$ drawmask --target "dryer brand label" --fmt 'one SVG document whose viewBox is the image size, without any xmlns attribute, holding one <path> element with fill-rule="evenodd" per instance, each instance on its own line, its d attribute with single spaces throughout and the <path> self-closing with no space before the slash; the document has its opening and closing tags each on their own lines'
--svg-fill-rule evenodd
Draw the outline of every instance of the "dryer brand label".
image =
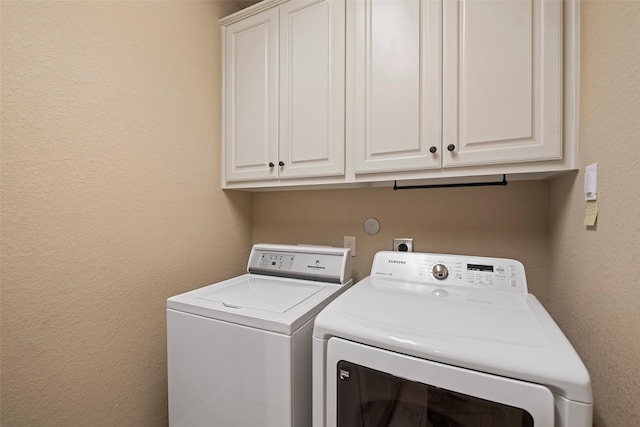
<svg viewBox="0 0 640 427">
<path fill-rule="evenodd" d="M 402 260 L 398 260 L 390 259 L 389 258 L 388 263 L 397 264 L 406 264 L 406 261 Z"/>
<path fill-rule="evenodd" d="M 342 369 L 340 371 L 340 378 L 341 380 L 348 379 L 350 375 L 350 372 L 346 370 Z"/>
</svg>

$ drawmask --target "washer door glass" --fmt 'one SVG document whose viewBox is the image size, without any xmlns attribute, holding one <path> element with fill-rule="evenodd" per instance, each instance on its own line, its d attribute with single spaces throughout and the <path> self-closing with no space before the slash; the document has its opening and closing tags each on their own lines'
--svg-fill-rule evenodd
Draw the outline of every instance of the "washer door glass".
<svg viewBox="0 0 640 427">
<path fill-rule="evenodd" d="M 525 410 L 401 378 L 382 372 L 345 361 L 340 361 L 338 365 L 337 412 L 337 427 L 396 427 L 474 427 L 481 426 L 506 427 L 530 427 L 534 425 L 532 416 Z"/>
</svg>

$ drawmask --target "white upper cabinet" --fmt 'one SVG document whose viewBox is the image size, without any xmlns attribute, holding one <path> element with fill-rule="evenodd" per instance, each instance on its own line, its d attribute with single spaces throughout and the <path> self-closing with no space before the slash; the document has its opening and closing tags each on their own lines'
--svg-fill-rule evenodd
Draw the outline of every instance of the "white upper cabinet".
<svg viewBox="0 0 640 427">
<path fill-rule="evenodd" d="M 552 160 L 562 158 L 562 0 L 445 0 L 443 4 L 444 19 L 443 52 L 443 146 L 446 150 L 443 157 L 443 167 Z"/>
<path fill-rule="evenodd" d="M 446 0 L 442 2 L 426 0 L 359 0 L 348 3 L 348 111 L 352 113 L 347 122 L 348 135 L 353 137 L 355 174 L 408 171 L 424 171 L 429 169 L 553 160 L 561 159 L 563 154 L 562 135 L 562 0 Z"/>
<path fill-rule="evenodd" d="M 276 164 L 278 160 L 278 23 L 279 16 L 277 9 L 272 9 L 236 22 L 224 28 L 224 153 L 223 165 L 226 169 L 223 180 L 260 180 L 277 178 L 277 167 L 269 167 L 270 162 Z"/>
<path fill-rule="evenodd" d="M 345 77 L 344 2 L 328 0 L 316 1 L 291 1 L 280 6 L 280 154 L 279 159 L 285 163 L 280 172 L 280 178 L 316 177 L 321 176 L 344 175 L 344 81 Z"/>
<path fill-rule="evenodd" d="M 575 0 L 266 0 L 221 20 L 224 47 L 223 164 L 223 188 L 272 188 L 325 185 L 358 186 L 402 180 L 419 180 L 523 174 L 528 178 L 545 178 L 553 173 L 577 168 L 577 150 L 579 43 L 579 2 Z"/>
<path fill-rule="evenodd" d="M 223 26 L 225 45 L 224 148 L 224 181 L 229 182 L 336 176 L 344 177 L 344 77 L 345 73 L 344 56 L 344 1 L 324 0 L 293 0 Z"/>
<path fill-rule="evenodd" d="M 410 169 L 440 168 L 441 122 L 441 55 L 442 10 L 440 1 L 403 0 L 399 1 L 379 0 L 359 0 L 347 2 L 347 40 L 348 94 L 347 139 L 353 142 L 354 168 L 356 173 L 389 172 Z"/>
</svg>

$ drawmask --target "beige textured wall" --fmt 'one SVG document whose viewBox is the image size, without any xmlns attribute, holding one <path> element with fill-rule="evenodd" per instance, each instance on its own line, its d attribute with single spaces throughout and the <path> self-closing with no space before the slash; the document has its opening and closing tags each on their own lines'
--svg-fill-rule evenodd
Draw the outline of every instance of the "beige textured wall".
<svg viewBox="0 0 640 427">
<path fill-rule="evenodd" d="M 233 2 L 80 2 L 1 2 L 1 161 L 1 370 L 2 426 L 159 426 L 167 424 L 166 393 L 165 298 L 242 272 L 251 243 L 251 195 L 220 191 L 220 30 L 216 19 L 236 10 Z M 242 262 L 229 263 L 235 256 Z"/>
<path fill-rule="evenodd" d="M 640 427 L 640 46 L 640 1 L 583 1 L 581 17 L 581 94 L 580 113 L 581 169 L 579 173 L 553 180 L 550 189 L 551 212 L 550 241 L 552 266 L 549 310 L 581 355 L 591 375 L 595 401 L 594 425 L 605 427 Z M 583 196 L 584 165 L 598 162 L 599 216 L 596 227 L 588 228 L 582 224 L 586 205 Z"/>
<path fill-rule="evenodd" d="M 75 425 L 165 425 L 166 401 L 164 303 L 170 295 L 242 272 L 250 241 L 253 214 L 253 241 L 341 245 L 343 235 L 357 236 L 356 279 L 367 276 L 374 252 L 390 248 L 392 237 L 414 237 L 417 250 L 508 256 L 525 262 L 532 291 L 545 303 L 583 357 L 592 376 L 596 401 L 595 426 L 640 426 L 640 294 L 638 262 L 640 234 L 639 159 L 639 1 L 582 1 L 581 164 L 600 163 L 601 215 L 596 229 L 583 228 L 582 172 L 546 182 L 521 182 L 498 188 L 394 192 L 384 189 L 259 193 L 253 196 L 239 192 L 223 192 L 219 189 L 219 18 L 235 10 L 232 2 L 1 2 L 1 282 L 0 299 L 1 413 L 3 426 Z M 365 235 L 361 222 L 373 215 L 383 225 L 378 236 Z M 612 276 L 603 277 L 599 265 L 614 265 Z M 227 263 L 230 257 L 243 258 L 241 263 Z"/>
<path fill-rule="evenodd" d="M 356 256 L 353 260 L 353 276 L 358 280 L 369 274 L 374 254 L 381 250 L 391 250 L 394 237 L 414 237 L 414 250 L 425 252 L 458 253 L 515 258 L 526 264 L 531 289 L 544 301 L 545 294 L 548 234 L 548 181 L 510 183 L 507 187 L 490 187 L 457 189 L 405 190 L 394 192 L 392 188 L 300 191 L 255 194 L 253 208 L 253 242 L 304 243 L 343 246 L 343 235 L 356 236 Z M 382 227 L 377 235 L 371 236 L 364 233 L 363 222 L 370 217 L 378 218 Z"/>
</svg>

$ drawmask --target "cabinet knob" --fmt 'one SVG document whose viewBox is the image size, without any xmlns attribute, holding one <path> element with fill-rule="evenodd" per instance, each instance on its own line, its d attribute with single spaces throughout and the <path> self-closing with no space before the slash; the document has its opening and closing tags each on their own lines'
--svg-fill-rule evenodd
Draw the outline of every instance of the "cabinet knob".
<svg viewBox="0 0 640 427">
<path fill-rule="evenodd" d="M 285 165 L 286 164 L 282 161 L 279 161 L 279 166 L 281 166 L 281 167 Z"/>
<path fill-rule="evenodd" d="M 447 146 L 447 150 L 451 152 L 455 150 L 455 146 L 454 144 L 450 144 Z"/>
<path fill-rule="evenodd" d="M 269 162 L 268 166 L 270 167 L 268 168 L 273 168 L 275 166 L 273 162 Z"/>
<path fill-rule="evenodd" d="M 435 146 L 431 146 L 429 149 L 430 152 L 432 153 L 436 153 L 437 151 L 437 147 Z"/>
</svg>

